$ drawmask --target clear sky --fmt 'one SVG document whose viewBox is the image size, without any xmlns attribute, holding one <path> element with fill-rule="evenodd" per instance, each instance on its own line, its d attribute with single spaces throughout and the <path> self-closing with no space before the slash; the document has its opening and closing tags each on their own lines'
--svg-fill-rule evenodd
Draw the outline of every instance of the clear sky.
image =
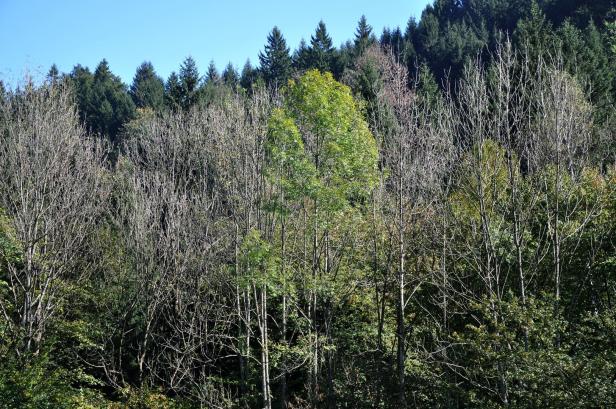
<svg viewBox="0 0 616 409">
<path fill-rule="evenodd" d="M 144 0 L 0 0 L 0 79 L 14 85 L 28 72 L 36 76 L 46 73 L 52 63 L 56 63 L 61 72 L 68 72 L 78 63 L 93 69 L 101 59 L 106 58 L 112 71 L 130 84 L 137 66 L 144 61 L 151 61 L 160 76 L 165 78 L 178 67 L 186 56 L 191 55 L 196 60 L 201 73 L 205 72 L 210 60 L 214 60 L 220 71 L 230 60 L 240 71 L 248 57 L 255 66 L 258 62 L 258 52 L 263 49 L 268 33 L 275 24 L 280 28 L 292 51 L 302 38 L 309 39 L 320 19 L 325 22 L 335 45 L 352 38 L 359 18 L 363 13 L 378 36 L 385 26 L 393 28 L 399 25 L 403 30 L 410 16 L 418 17 L 430 0 L 394 0 L 388 1 L 366 0 L 255 1 L 243 0 L 230 1 Z"/>
</svg>

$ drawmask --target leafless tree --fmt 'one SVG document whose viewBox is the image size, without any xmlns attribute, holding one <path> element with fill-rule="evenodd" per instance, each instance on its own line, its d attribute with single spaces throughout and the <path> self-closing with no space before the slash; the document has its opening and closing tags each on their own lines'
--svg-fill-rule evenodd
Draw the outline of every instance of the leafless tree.
<svg viewBox="0 0 616 409">
<path fill-rule="evenodd" d="M 8 275 L 12 298 L 10 302 L 16 307 L 12 318 L 8 305 L 9 300 L 0 300 L 0 307 L 7 321 L 17 325 L 12 327 L 14 335 L 20 337 L 15 349 L 19 353 L 38 352 L 48 322 L 57 312 L 56 308 L 60 300 L 60 282 L 69 277 L 77 282 L 87 276 L 93 266 L 84 260 L 85 246 L 103 210 L 107 194 L 103 164 L 105 152 L 101 145 L 88 135 L 80 124 L 70 90 L 65 84 L 56 83 L 37 86 L 29 83 L 23 90 L 12 95 L 2 103 L 0 110 L 3 132 L 0 142 L 0 203 L 12 221 L 16 237 L 20 245 L 20 259 L 8 265 Z"/>
</svg>

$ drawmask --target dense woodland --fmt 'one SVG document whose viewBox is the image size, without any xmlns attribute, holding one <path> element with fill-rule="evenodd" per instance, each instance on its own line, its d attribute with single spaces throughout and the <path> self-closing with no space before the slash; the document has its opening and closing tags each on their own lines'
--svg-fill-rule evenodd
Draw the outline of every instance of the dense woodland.
<svg viewBox="0 0 616 409">
<path fill-rule="evenodd" d="M 292 52 L 277 27 L 271 32 L 255 66 L 248 62 L 239 73 L 230 63 L 220 74 L 212 61 L 204 75 L 189 56 L 165 82 L 148 61 L 138 67 L 130 87 L 121 82 L 104 59 L 93 72 L 80 65 L 63 74 L 53 65 L 44 81 L 28 79 L 16 89 L 0 89 L 0 407 L 5 408 L 549 408 L 616 407 L 616 45 L 616 7 L 611 0 L 438 0 L 404 28 L 386 29 L 378 36 L 362 16 L 352 40 L 334 48 L 324 22 Z"/>
</svg>

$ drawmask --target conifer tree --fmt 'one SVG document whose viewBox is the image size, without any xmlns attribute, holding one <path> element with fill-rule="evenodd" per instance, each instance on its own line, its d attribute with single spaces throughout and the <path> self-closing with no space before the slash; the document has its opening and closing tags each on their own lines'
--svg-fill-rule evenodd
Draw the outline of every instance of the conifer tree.
<svg viewBox="0 0 616 409">
<path fill-rule="evenodd" d="M 241 74 L 240 81 L 240 85 L 245 89 L 250 89 L 252 85 L 257 79 L 257 74 L 256 70 L 252 66 L 249 58 L 244 65 Z"/>
<path fill-rule="evenodd" d="M 181 85 L 182 94 L 181 99 L 181 105 L 184 110 L 187 110 L 198 102 L 199 96 L 199 89 L 200 77 L 195 60 L 190 56 L 185 59 L 180 68 L 179 80 Z"/>
<path fill-rule="evenodd" d="M 276 87 L 284 85 L 289 78 L 291 73 L 291 59 L 286 42 L 280 30 L 275 26 L 267 38 L 267 43 L 265 46 L 264 51 L 259 53 L 259 58 L 261 66 L 261 72 L 267 84 Z"/>
<path fill-rule="evenodd" d="M 178 75 L 174 72 L 172 72 L 169 77 L 165 85 L 165 103 L 168 108 L 174 111 L 181 109 L 182 95 L 182 86 L 179 79 Z"/>
<path fill-rule="evenodd" d="M 70 76 L 76 90 L 77 102 L 81 118 L 89 129 L 94 132 L 109 138 L 112 142 L 116 143 L 119 132 L 123 124 L 133 118 L 135 111 L 135 106 L 127 91 L 126 87 L 119 78 L 112 73 L 106 60 L 104 58 L 98 65 L 93 76 L 87 68 L 76 66 Z"/>
<path fill-rule="evenodd" d="M 310 57 L 310 67 L 315 68 L 322 72 L 331 72 L 332 68 L 334 54 L 334 50 L 332 46 L 332 40 L 328 33 L 324 22 L 321 20 L 318 25 L 313 36 L 311 36 Z"/>
<path fill-rule="evenodd" d="M 149 107 L 156 111 L 160 111 L 163 107 L 164 103 L 164 84 L 162 79 L 158 76 L 157 76 L 153 66 L 150 62 L 143 62 L 137 69 L 131 86 L 129 92 L 137 108 Z"/>
<path fill-rule="evenodd" d="M 54 62 L 50 68 L 47 75 L 47 80 L 52 83 L 55 83 L 59 78 L 59 71 L 57 66 Z"/>
<path fill-rule="evenodd" d="M 213 85 L 219 83 L 221 79 L 215 64 L 213 60 L 209 62 L 209 64 L 205 79 L 206 84 L 211 85 Z"/>
<path fill-rule="evenodd" d="M 355 35 L 355 52 L 356 56 L 361 55 L 371 44 L 375 42 L 374 37 L 372 33 L 372 28 L 367 22 L 365 15 L 362 15 L 358 23 Z"/>
<path fill-rule="evenodd" d="M 293 66 L 296 70 L 301 72 L 310 68 L 310 49 L 307 45 L 306 41 L 302 38 L 298 47 L 293 56 Z"/>
<path fill-rule="evenodd" d="M 231 62 L 229 62 L 223 71 L 222 75 L 222 79 L 225 84 L 233 88 L 234 88 L 238 85 L 240 80 L 239 75 L 237 71 Z"/>
</svg>

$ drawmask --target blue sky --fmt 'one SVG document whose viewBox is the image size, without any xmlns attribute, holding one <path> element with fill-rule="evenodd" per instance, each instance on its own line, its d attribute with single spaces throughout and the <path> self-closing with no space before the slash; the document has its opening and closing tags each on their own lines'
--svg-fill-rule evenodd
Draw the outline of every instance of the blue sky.
<svg viewBox="0 0 616 409">
<path fill-rule="evenodd" d="M 56 63 L 61 71 L 68 72 L 77 63 L 94 68 L 103 57 L 107 59 L 113 72 L 129 84 L 138 65 L 145 60 L 151 61 L 158 73 L 164 78 L 177 69 L 184 58 L 190 54 L 196 59 L 200 72 L 204 72 L 212 59 L 220 70 L 230 61 L 240 70 L 248 57 L 254 64 L 258 63 L 258 52 L 263 48 L 268 33 L 275 24 L 280 28 L 292 51 L 303 37 L 308 41 L 320 18 L 325 22 L 335 45 L 352 38 L 358 20 L 363 13 L 379 36 L 384 26 L 404 28 L 410 16 L 418 17 L 430 0 L 384 1 L 345 0 L 275 1 L 202 1 L 114 0 L 100 1 L 78 0 L 0 0 L 0 78 L 10 84 L 18 83 L 27 72 L 35 76 L 46 73 L 52 63 Z"/>
</svg>

